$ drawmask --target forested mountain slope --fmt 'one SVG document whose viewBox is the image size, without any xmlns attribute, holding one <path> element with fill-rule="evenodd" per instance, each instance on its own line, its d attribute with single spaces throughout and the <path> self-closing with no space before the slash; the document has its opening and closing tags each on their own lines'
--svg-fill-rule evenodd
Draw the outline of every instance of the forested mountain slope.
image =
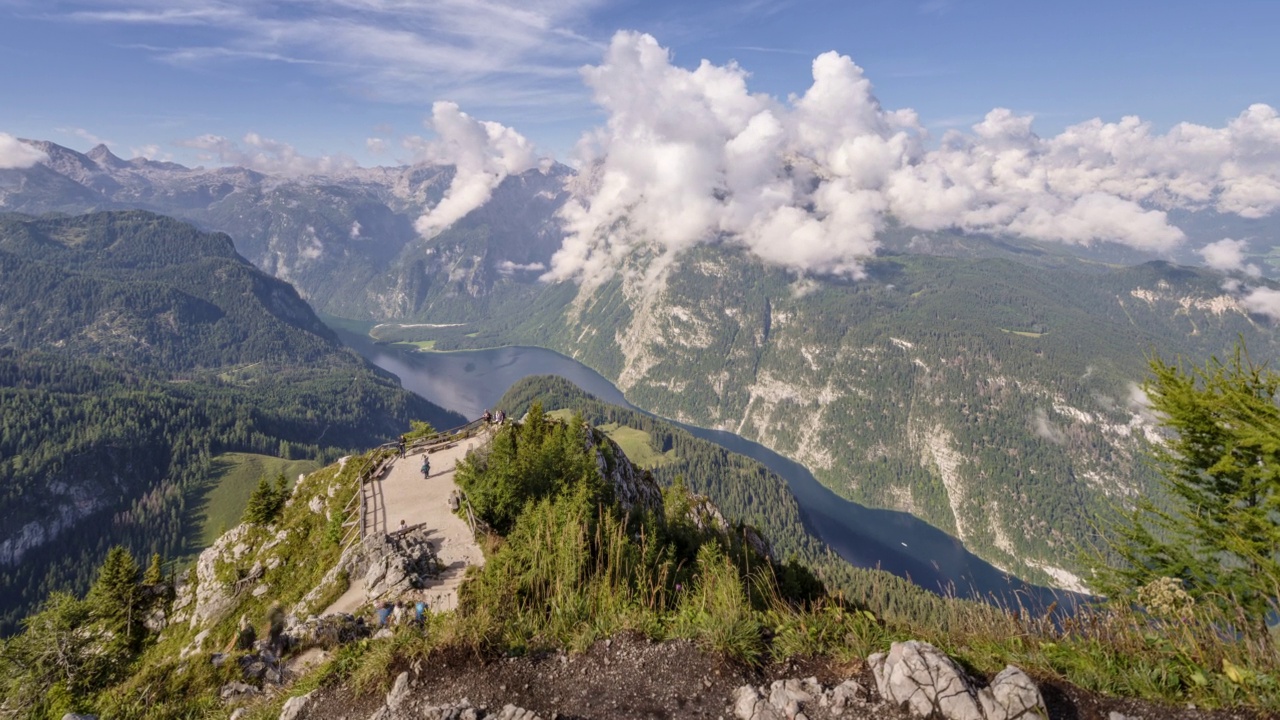
<svg viewBox="0 0 1280 720">
<path fill-rule="evenodd" d="M 25 609 L 55 587 L 81 587 L 110 544 L 125 542 L 140 554 L 156 551 L 170 557 L 192 550 L 190 533 L 214 455 L 235 450 L 293 457 L 331 459 L 349 449 L 374 444 L 403 431 L 412 417 L 447 425 L 457 418 L 399 388 L 398 382 L 343 347 L 290 286 L 258 270 L 236 254 L 227 236 L 203 233 L 183 223 L 141 211 L 39 219 L 16 215 L 0 216 L 0 422 L 0 629 L 8 630 Z"/>
<path fill-rule="evenodd" d="M 1195 360 L 1226 351 L 1241 335 L 1258 357 L 1269 357 L 1277 347 L 1270 321 L 1250 314 L 1222 285 L 1220 274 L 1159 263 L 1117 268 L 1068 258 L 1050 267 L 998 258 L 970 259 L 888 254 L 868 263 L 869 278 L 855 282 L 800 280 L 726 248 L 701 248 L 684 256 L 660 282 L 645 284 L 642 266 L 578 297 L 563 308 L 545 307 L 501 339 L 553 347 L 605 373 L 640 407 L 690 423 L 727 429 L 762 443 L 807 465 L 826 485 L 863 504 L 906 510 L 953 534 L 982 557 L 1025 578 L 1071 586 L 1079 570 L 1075 550 L 1116 507 L 1153 487 L 1143 451 L 1155 436 L 1139 390 L 1149 353 Z M 480 337 L 445 339 L 437 348 L 494 340 Z"/>
</svg>

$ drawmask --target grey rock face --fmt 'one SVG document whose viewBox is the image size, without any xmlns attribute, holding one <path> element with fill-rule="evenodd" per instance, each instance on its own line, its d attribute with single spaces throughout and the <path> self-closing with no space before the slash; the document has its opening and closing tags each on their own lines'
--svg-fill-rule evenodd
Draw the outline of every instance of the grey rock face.
<svg viewBox="0 0 1280 720">
<path fill-rule="evenodd" d="M 770 686 L 767 696 L 759 689 L 749 685 L 738 688 L 732 697 L 734 717 L 740 720 L 801 720 L 807 718 L 806 711 L 815 708 L 825 708 L 830 716 L 840 718 L 847 709 L 862 703 L 864 691 L 856 681 L 848 680 L 831 689 L 826 689 L 813 677 L 805 679 L 791 679 L 775 681 Z"/>
<path fill-rule="evenodd" d="M 991 684 L 979 692 L 964 672 L 952 659 L 930 644 L 918 641 L 893 643 L 888 654 L 878 653 L 868 658 L 879 692 L 884 699 L 893 705 L 906 708 L 917 717 L 939 717 L 948 720 L 1035 720 L 1049 717 L 1043 699 L 1036 683 L 1021 670 L 1009 665 L 994 678 Z"/>
<path fill-rule="evenodd" d="M 907 708 L 918 717 L 924 718 L 934 714 L 947 720 L 984 720 L 975 692 L 968 678 L 952 659 L 930 644 L 918 641 L 894 642 L 888 654 L 877 653 L 868 658 L 880 695 L 893 705 Z"/>
<path fill-rule="evenodd" d="M 358 562 L 365 565 L 364 579 L 366 596 L 370 601 L 386 598 L 395 598 L 410 590 L 425 587 L 429 580 L 439 575 L 440 567 L 435 547 L 428 538 L 429 532 L 423 528 L 415 528 L 387 535 L 371 536 L 366 539 L 362 547 L 364 557 Z"/>
<path fill-rule="evenodd" d="M 278 720 L 297 720 L 302 714 L 310 703 L 313 693 L 308 693 L 301 696 L 291 698 L 285 702 Z"/>
<path fill-rule="evenodd" d="M 657 513 L 661 511 L 663 504 L 660 488 L 649 473 L 636 467 L 629 462 L 618 462 L 617 458 L 622 458 L 626 455 L 617 444 L 607 437 L 597 433 L 585 424 L 582 429 L 584 441 L 589 452 L 594 453 L 601 477 L 613 487 L 615 496 L 624 512 Z M 610 450 L 606 454 L 597 443 L 604 443 Z"/>
<path fill-rule="evenodd" d="M 786 720 L 786 716 L 761 696 L 758 690 L 754 686 L 746 685 L 739 688 L 735 693 L 733 699 L 734 717 L 740 720 Z"/>
<path fill-rule="evenodd" d="M 1047 718 L 1048 714 L 1042 695 L 1036 683 L 1019 668 L 1012 666 L 1008 666 L 993 679 L 989 687 L 983 689 L 977 696 L 987 720 L 1026 720 Z"/>
<path fill-rule="evenodd" d="M 214 621 L 230 606 L 234 599 L 234 588 L 220 581 L 216 573 L 216 566 L 219 559 L 225 561 L 228 556 L 237 558 L 247 552 L 247 546 L 241 541 L 251 528 L 243 524 L 235 527 L 223 535 L 211 546 L 201 553 L 195 567 L 196 572 L 195 603 L 190 615 L 191 628 Z"/>
</svg>

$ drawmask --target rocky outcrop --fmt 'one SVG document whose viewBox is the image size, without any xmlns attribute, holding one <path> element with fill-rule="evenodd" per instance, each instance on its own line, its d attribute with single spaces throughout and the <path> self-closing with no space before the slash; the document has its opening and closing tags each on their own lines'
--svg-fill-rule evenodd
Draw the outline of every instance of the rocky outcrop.
<svg viewBox="0 0 1280 720">
<path fill-rule="evenodd" d="M 232 605 L 235 598 L 235 588 L 233 583 L 224 583 L 218 576 L 217 566 L 221 562 L 233 562 L 245 556 L 250 550 L 245 540 L 251 529 L 248 524 L 241 524 L 225 533 L 212 545 L 201 553 L 195 566 L 195 580 L 183 587 L 174 605 L 175 622 L 189 619 L 190 626 L 208 625 L 210 620 L 215 620 Z"/>
<path fill-rule="evenodd" d="M 855 680 L 848 680 L 831 688 L 825 688 L 813 677 L 805 679 L 790 679 L 774 681 L 766 693 L 763 688 L 746 685 L 739 687 L 732 698 L 733 716 L 739 720 L 806 720 L 819 709 L 822 717 L 840 718 L 851 708 L 865 704 L 866 692 Z"/>
<path fill-rule="evenodd" d="M 601 477 L 613 488 L 614 494 L 624 513 L 660 513 L 663 506 L 661 489 L 650 473 L 637 467 L 627 460 L 624 451 L 610 438 L 594 430 L 588 425 L 583 425 L 583 434 L 588 450 L 594 454 Z"/>
<path fill-rule="evenodd" d="M 1010 666 L 1000 673 L 988 687 L 979 692 L 972 681 L 950 657 L 930 644 L 914 640 L 893 643 L 888 654 L 878 653 L 868 658 L 879 693 L 890 704 L 907 710 L 917 717 L 924 718 L 937 717 L 946 720 L 1029 720 L 1048 716 L 1041 693 L 1033 681 L 1020 669 Z"/>
<path fill-rule="evenodd" d="M 429 581 L 439 575 L 441 568 L 434 545 L 429 539 L 429 530 L 421 526 L 390 534 L 370 536 L 363 543 L 363 563 L 365 570 L 363 578 L 367 600 L 374 601 L 384 598 L 393 599 L 411 590 L 426 587 Z"/>
<path fill-rule="evenodd" d="M 362 619 L 346 613 L 334 613 L 320 617 L 312 616 L 300 621 L 292 617 L 284 632 L 289 639 L 290 648 L 297 649 L 319 647 L 327 650 L 362 639 L 369 636 L 371 629 Z"/>
<path fill-rule="evenodd" d="M 692 524 L 700 530 L 713 530 L 725 535 L 732 534 L 733 530 L 719 509 L 708 496 L 695 494 L 691 496 L 691 501 L 688 513 L 688 518 Z M 752 526 L 744 525 L 741 530 L 742 538 L 753 551 L 765 558 L 772 560 L 774 557 L 770 543 Z"/>
</svg>

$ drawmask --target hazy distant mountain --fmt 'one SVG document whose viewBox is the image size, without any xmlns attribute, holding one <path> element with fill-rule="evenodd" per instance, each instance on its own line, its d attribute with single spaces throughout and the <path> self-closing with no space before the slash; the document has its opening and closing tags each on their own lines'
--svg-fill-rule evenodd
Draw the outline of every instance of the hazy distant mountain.
<svg viewBox="0 0 1280 720">
<path fill-rule="evenodd" d="M 531 285 L 563 238 L 554 217 L 567 196 L 564 185 L 573 172 L 561 164 L 507 178 L 495 191 L 490 201 L 430 241 L 420 238 L 413 222 L 441 199 L 454 173 L 453 167 L 421 165 L 392 168 L 353 168 L 328 175 L 288 178 L 267 175 L 242 168 L 197 169 L 140 159 L 123 161 L 101 145 L 85 154 L 49 142 L 27 141 L 49 157 L 29 169 L 0 169 L 0 210 L 33 214 L 138 208 L 175 216 L 232 236 L 239 252 L 260 268 L 293 284 L 317 311 L 353 318 L 415 317 L 430 311 L 433 302 L 461 307 L 503 285 Z"/>
<path fill-rule="evenodd" d="M 1064 582 L 1078 567 L 1067 549 L 1090 531 L 1098 514 L 1151 487 L 1152 474 L 1140 458 L 1151 429 L 1132 390 L 1145 374 L 1145 353 L 1184 354 L 1195 363 L 1229 348 L 1240 333 L 1259 354 L 1276 350 L 1271 320 L 1252 315 L 1219 273 L 1175 267 L 1114 243 L 1082 246 L 893 226 L 880 234 L 880 257 L 869 262 L 867 280 L 802 279 L 727 246 L 706 246 L 679 258 L 669 272 L 649 281 L 652 258 L 640 245 L 614 280 L 587 292 L 570 283 L 536 282 L 564 238 L 556 213 L 583 179 L 562 165 L 505 179 L 488 202 L 430 241 L 418 236 L 413 221 L 439 201 L 453 176 L 449 167 L 356 168 L 324 176 L 281 178 L 237 168 L 208 170 L 113 157 L 104 147 L 84 155 L 44 142 L 49 160 L 28 170 L 0 170 L 0 206 L 39 212 L 98 206 L 140 206 L 168 212 L 231 235 L 239 251 L 264 270 L 290 282 L 317 310 L 341 317 L 388 322 L 463 324 L 452 328 L 380 328 L 383 339 L 435 339 L 439 348 L 526 342 L 569 353 L 619 383 L 633 402 L 664 415 L 738 431 L 804 463 L 824 482 L 864 504 L 908 510 L 964 539 L 977 554 L 1033 580 Z M 1254 262 L 1270 273 L 1266 257 L 1280 244 L 1276 220 L 1184 213 L 1171 215 L 1191 237 L 1176 259 L 1198 263 L 1197 248 L 1223 237 L 1249 239 Z"/>
</svg>

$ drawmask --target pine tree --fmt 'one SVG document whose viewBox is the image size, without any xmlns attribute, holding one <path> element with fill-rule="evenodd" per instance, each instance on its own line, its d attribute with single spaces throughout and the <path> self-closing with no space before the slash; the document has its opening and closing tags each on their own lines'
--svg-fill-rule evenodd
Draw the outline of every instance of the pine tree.
<svg viewBox="0 0 1280 720">
<path fill-rule="evenodd" d="M 259 484 L 250 497 L 243 518 L 245 522 L 263 525 L 268 524 L 275 520 L 283 508 L 288 495 L 288 484 L 284 474 L 280 472 L 272 484 L 265 476 L 261 478 Z"/>
<path fill-rule="evenodd" d="M 1280 586 L 1280 532 L 1276 512 L 1280 507 L 1280 409 L 1276 404 L 1280 375 L 1252 362 L 1240 346 L 1228 364 L 1213 358 L 1204 368 L 1186 369 L 1155 359 L 1145 391 L 1171 437 L 1153 452 L 1173 501 L 1172 507 L 1162 508 L 1146 498 L 1140 501 L 1127 526 L 1120 528 L 1115 552 L 1123 562 L 1100 573 L 1100 591 L 1120 595 L 1164 577 L 1177 579 L 1194 599 L 1244 610 L 1252 628 L 1266 636 L 1265 616 L 1272 611 L 1276 588 Z"/>
<path fill-rule="evenodd" d="M 87 599 L 93 615 L 126 646 L 132 647 L 140 637 L 142 621 L 141 594 L 139 582 L 140 570 L 133 556 L 125 547 L 117 545 L 110 549 Z"/>
<path fill-rule="evenodd" d="M 152 557 L 143 577 L 143 585 L 156 585 L 161 583 L 164 577 L 163 572 L 163 560 L 160 553 L 153 553 Z"/>
</svg>

